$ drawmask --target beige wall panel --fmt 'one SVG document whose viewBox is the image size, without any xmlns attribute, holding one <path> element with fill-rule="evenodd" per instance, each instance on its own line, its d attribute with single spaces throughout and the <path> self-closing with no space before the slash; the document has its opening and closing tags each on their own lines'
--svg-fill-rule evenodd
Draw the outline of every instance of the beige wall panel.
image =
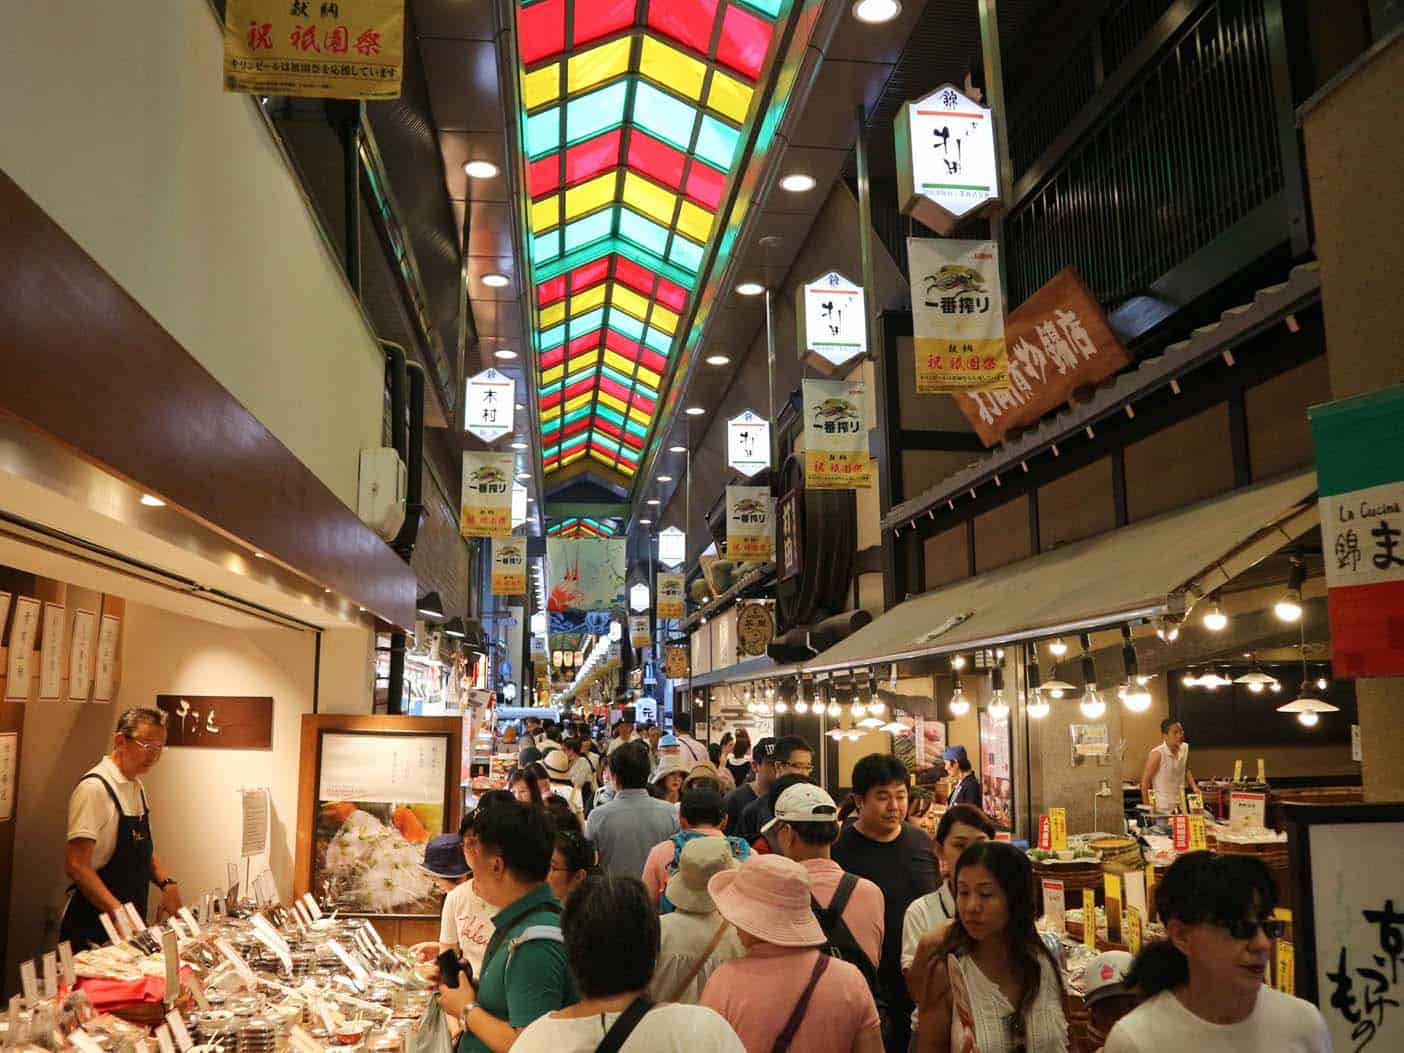
<svg viewBox="0 0 1404 1053">
<path fill-rule="evenodd" d="M 975 551 L 977 572 L 981 573 L 1028 557 L 1031 553 L 1029 530 L 1028 497 L 1019 497 L 975 518 Z"/>
<path fill-rule="evenodd" d="M 1040 540 L 1042 549 L 1047 551 L 1059 545 L 1085 538 L 1115 528 L 1115 514 L 1112 489 L 1112 472 L 1110 459 L 1104 458 L 1045 485 L 1039 489 Z"/>
<path fill-rule="evenodd" d="M 1233 487 L 1233 469 L 1229 443 L 1228 409 L 1226 405 L 1219 405 L 1127 447 L 1125 454 L 1128 514 L 1132 523 L 1228 491 Z"/>
</svg>

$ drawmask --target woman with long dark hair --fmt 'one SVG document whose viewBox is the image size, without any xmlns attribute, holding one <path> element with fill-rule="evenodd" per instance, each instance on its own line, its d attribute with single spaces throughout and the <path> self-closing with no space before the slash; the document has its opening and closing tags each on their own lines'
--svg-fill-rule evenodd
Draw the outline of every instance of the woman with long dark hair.
<svg viewBox="0 0 1404 1053">
<path fill-rule="evenodd" d="M 509 788 L 517 801 L 538 808 L 545 808 L 541 786 L 545 784 L 549 785 L 549 778 L 539 762 L 533 762 L 525 766 L 517 768 L 509 778 Z"/>
<path fill-rule="evenodd" d="M 1147 1053 L 1154 1050 L 1184 1049 L 1202 1053 L 1232 1053 L 1267 1050 L 1300 1053 L 1329 1053 L 1332 1044 L 1322 1014 L 1311 1004 L 1265 985 L 1264 974 L 1283 923 L 1272 918 L 1278 895 L 1270 871 L 1257 857 L 1218 854 L 1201 851 L 1179 856 L 1156 889 L 1156 907 L 1168 936 L 1145 946 L 1125 978 L 1125 986 L 1138 988 L 1147 1000 L 1114 1025 L 1105 1047 L 1106 1053 Z"/>
<path fill-rule="evenodd" d="M 1062 989 L 1058 966 L 1036 932 L 1032 867 L 1024 853 L 1005 843 L 981 841 L 970 845 L 957 859 L 952 877 L 957 913 L 951 924 L 928 935 L 919 945 L 907 980 L 920 1015 L 916 1048 L 923 1053 L 1064 1053 L 1068 1048 L 1067 1025 L 1062 1006 Z"/>
</svg>

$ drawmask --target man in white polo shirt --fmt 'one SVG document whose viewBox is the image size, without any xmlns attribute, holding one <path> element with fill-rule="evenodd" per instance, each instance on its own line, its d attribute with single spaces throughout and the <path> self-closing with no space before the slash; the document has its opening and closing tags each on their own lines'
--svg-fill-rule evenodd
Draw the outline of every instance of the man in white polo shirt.
<svg viewBox="0 0 1404 1053">
<path fill-rule="evenodd" d="M 60 938 L 70 941 L 75 951 L 108 942 L 99 917 L 131 902 L 145 921 L 150 883 L 161 889 L 161 907 L 168 915 L 177 912 L 182 905 L 178 887 L 154 852 L 146 796 L 139 778 L 158 763 L 166 742 L 165 713 L 149 708 L 130 708 L 120 715 L 115 730 L 112 751 L 80 779 L 69 800 L 65 870 L 73 884 L 60 929 Z"/>
</svg>

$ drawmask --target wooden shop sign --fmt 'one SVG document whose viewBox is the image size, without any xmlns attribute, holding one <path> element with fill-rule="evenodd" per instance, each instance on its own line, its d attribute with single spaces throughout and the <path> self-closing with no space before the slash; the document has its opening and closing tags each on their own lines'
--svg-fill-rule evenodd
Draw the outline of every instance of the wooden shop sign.
<svg viewBox="0 0 1404 1053">
<path fill-rule="evenodd" d="M 195 747 L 221 749 L 271 749 L 274 698 L 258 696 L 157 695 L 156 707 L 166 714 L 167 747 Z"/>
<path fill-rule="evenodd" d="M 1112 330 L 1102 310 L 1074 268 L 1068 267 L 1057 274 L 1006 319 L 1005 329 L 1010 387 L 988 391 L 955 394 L 956 402 L 986 446 L 995 446 L 1012 430 L 1033 425 L 1047 412 L 1067 401 L 1078 389 L 1091 387 L 1116 373 L 1132 360 Z"/>
</svg>

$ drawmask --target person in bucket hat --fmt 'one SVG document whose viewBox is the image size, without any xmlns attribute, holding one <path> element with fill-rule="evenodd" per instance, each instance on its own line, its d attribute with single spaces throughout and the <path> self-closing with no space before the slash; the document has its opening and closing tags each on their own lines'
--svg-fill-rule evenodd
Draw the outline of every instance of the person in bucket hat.
<svg viewBox="0 0 1404 1053">
<path fill-rule="evenodd" d="M 696 1004 L 708 979 L 722 963 L 741 957 L 745 952 L 734 928 L 718 914 L 708 891 L 708 882 L 713 875 L 737 867 L 733 852 L 724 838 L 697 838 L 683 847 L 677 872 L 667 882 L 667 898 L 674 909 L 660 918 L 661 941 L 658 960 L 650 990 L 650 996 L 659 1001 Z"/>
<path fill-rule="evenodd" d="M 724 870 L 710 877 L 707 889 L 721 916 L 735 926 L 747 955 L 720 966 L 705 986 L 700 1004 L 715 1010 L 728 1020 L 748 1050 L 769 1050 L 775 1053 L 882 1053 L 881 1023 L 873 996 L 858 967 L 821 951 L 826 937 L 811 909 L 811 883 L 804 866 L 780 855 L 756 855 L 734 870 Z"/>
</svg>

